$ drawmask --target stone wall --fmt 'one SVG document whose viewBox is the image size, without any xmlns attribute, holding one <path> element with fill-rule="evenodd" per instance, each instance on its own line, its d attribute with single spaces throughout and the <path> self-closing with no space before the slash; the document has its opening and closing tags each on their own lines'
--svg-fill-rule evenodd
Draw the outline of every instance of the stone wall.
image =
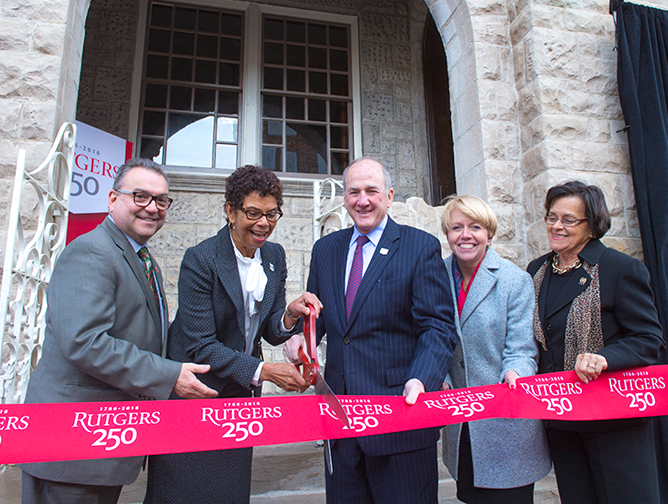
<svg viewBox="0 0 668 504">
<path fill-rule="evenodd" d="M 135 0 L 92 0 L 86 20 L 86 33 L 77 106 L 77 120 L 136 143 L 136 139 L 129 138 L 130 107 L 137 28 L 137 19 L 139 15 L 139 2 Z"/>
<path fill-rule="evenodd" d="M 514 82 L 512 49 L 509 37 L 509 18 L 505 2 L 501 0 L 440 0 L 428 1 L 430 11 L 442 36 L 446 52 L 450 82 L 450 90 L 457 190 L 459 194 L 470 194 L 480 197 L 490 204 L 499 217 L 499 232 L 496 240 L 499 253 L 518 263 L 526 262 L 522 200 L 523 180 L 519 169 L 520 151 L 519 143 L 520 133 L 518 120 L 520 108 Z"/>
<path fill-rule="evenodd" d="M 45 158 L 62 122 L 74 120 L 84 31 L 83 27 L 88 0 L 3 0 L 0 5 L 0 269 L 3 265 L 11 195 L 19 149 L 26 149 L 26 166 L 28 170 L 35 170 Z M 23 204 L 28 207 L 34 206 L 35 202 L 30 200 Z"/>
<path fill-rule="evenodd" d="M 379 5 L 375 8 L 366 3 L 360 19 L 360 53 L 362 85 L 362 119 L 363 153 L 381 160 L 389 168 L 393 178 L 397 200 L 403 201 L 412 196 L 429 194 L 429 187 L 423 183 L 429 176 L 427 152 L 421 57 L 422 40 L 427 12 L 424 3 L 397 1 L 394 5 L 394 9 Z"/>
<path fill-rule="evenodd" d="M 635 256 L 641 255 L 641 246 L 630 171 L 626 135 L 618 133 L 624 125 L 617 94 L 616 75 L 616 60 L 613 19 L 608 12 L 608 3 L 599 1 L 581 2 L 578 6 L 543 3 L 526 4 L 518 0 L 509 6 L 511 17 L 511 39 L 513 44 L 515 77 L 521 108 L 520 120 L 522 153 L 520 167 L 524 181 L 523 197 L 527 252 L 532 256 L 538 255 L 545 248 L 542 218 L 544 214 L 543 201 L 546 189 L 556 183 L 575 178 L 601 186 L 605 194 L 612 214 L 612 227 L 605 242 Z"/>
<path fill-rule="evenodd" d="M 602 186 L 613 216 L 613 225 L 604 242 L 636 257 L 642 257 L 625 134 L 617 133 L 624 126 L 616 88 L 616 55 L 614 49 L 614 24 L 606 0 L 563 1 L 559 0 L 426 0 L 445 44 L 451 83 L 450 91 L 453 115 L 453 131 L 458 192 L 478 195 L 489 202 L 501 220 L 496 249 L 520 265 L 549 249 L 542 222 L 544 194 L 551 185 L 571 179 L 579 179 Z M 663 0 L 654 4 L 665 7 L 668 3 Z"/>
</svg>

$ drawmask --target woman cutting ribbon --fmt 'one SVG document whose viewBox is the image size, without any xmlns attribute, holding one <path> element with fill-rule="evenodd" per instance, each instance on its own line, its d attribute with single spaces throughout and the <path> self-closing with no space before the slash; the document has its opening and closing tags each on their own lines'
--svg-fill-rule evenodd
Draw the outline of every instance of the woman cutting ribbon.
<svg viewBox="0 0 668 504">
<path fill-rule="evenodd" d="M 321 305 L 316 297 L 307 293 L 294 301 L 285 309 L 285 283 L 287 274 L 284 248 L 267 241 L 281 216 L 282 194 L 281 184 L 273 172 L 258 166 L 245 166 L 236 170 L 226 181 L 225 207 L 228 223 L 218 234 L 187 250 L 182 261 L 179 282 L 179 307 L 174 321 L 170 328 L 168 357 L 181 362 L 196 362 L 210 365 L 210 371 L 199 378 L 206 384 L 217 391 L 222 398 L 259 396 L 262 381 L 268 380 L 287 391 L 304 391 L 309 385 L 293 364 L 262 362 L 261 338 L 273 345 L 281 344 L 290 337 L 299 317 L 308 313 L 307 302 L 313 304 L 318 312 Z M 252 448 L 150 456 L 146 503 L 248 503 L 250 498 Z"/>
</svg>

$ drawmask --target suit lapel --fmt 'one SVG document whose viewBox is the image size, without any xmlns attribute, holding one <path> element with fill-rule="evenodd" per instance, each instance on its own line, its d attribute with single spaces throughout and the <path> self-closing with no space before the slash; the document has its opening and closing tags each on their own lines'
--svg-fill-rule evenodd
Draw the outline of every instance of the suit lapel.
<svg viewBox="0 0 668 504">
<path fill-rule="evenodd" d="M 487 252 L 472 282 L 470 290 L 467 295 L 460 319 L 460 326 L 463 327 L 466 321 L 475 310 L 480 303 L 486 298 L 497 282 L 497 277 L 492 271 L 497 270 L 499 266 L 498 256 L 495 258 L 495 252 L 490 248 Z"/>
<path fill-rule="evenodd" d="M 541 321 L 545 321 L 546 311 L 546 295 L 549 288 L 550 276 L 549 271 L 546 271 L 539 291 L 537 300 L 539 312 L 539 318 Z M 551 255 L 545 260 L 547 261 L 551 261 Z M 537 275 L 537 271 L 533 276 Z M 542 263 L 539 268 L 542 267 Z"/>
<path fill-rule="evenodd" d="M 262 266 L 267 279 L 267 283 L 265 288 L 264 295 L 260 310 L 259 319 L 259 327 L 261 327 L 265 319 L 269 316 L 271 308 L 273 307 L 276 295 L 278 281 L 276 267 L 276 259 L 267 246 L 261 248 Z"/>
<path fill-rule="evenodd" d="M 345 281 L 347 256 L 351 238 L 353 233 L 352 227 L 338 233 L 337 242 L 333 248 L 332 253 L 333 284 L 332 286 L 334 294 L 333 298 L 334 302 L 333 312 L 339 317 L 340 327 L 346 327 L 345 289 Z"/>
<path fill-rule="evenodd" d="M 546 317 L 548 318 L 555 313 L 571 302 L 582 292 L 588 287 L 591 281 L 591 277 L 583 267 L 581 267 L 571 275 L 567 283 L 557 297 L 552 306 L 546 308 Z M 550 273 L 546 271 L 546 278 Z"/>
<path fill-rule="evenodd" d="M 457 332 L 458 339 L 461 339 L 461 326 L 460 319 L 456 302 L 457 299 L 456 294 L 454 274 L 453 267 L 453 263 L 456 259 L 453 253 L 444 260 L 447 272 L 448 272 L 450 289 L 451 295 L 454 302 L 454 320 Z"/>
<path fill-rule="evenodd" d="M 348 327 L 352 326 L 361 308 L 379 277 L 381 273 L 385 270 L 386 266 L 398 249 L 400 236 L 399 227 L 391 218 L 388 218 L 387 224 L 370 262 L 360 284 L 354 300 L 349 321 L 348 322 Z M 344 300 L 343 313 L 345 318 L 345 292 L 342 299 Z"/>
<path fill-rule="evenodd" d="M 236 310 L 237 321 L 243 338 L 245 334 L 245 320 L 244 316 L 245 312 L 243 295 L 236 258 L 232 243 L 228 226 L 226 226 L 218 232 L 219 242 L 217 264 L 216 270 L 221 283 L 230 298 L 233 302 Z"/>
<path fill-rule="evenodd" d="M 147 306 L 155 324 L 157 334 L 162 338 L 162 331 L 163 323 L 161 319 L 160 312 L 155 304 L 152 292 L 143 266 L 139 257 L 125 236 L 111 220 L 110 218 L 106 218 L 101 225 L 110 235 L 116 244 L 123 252 L 123 256 L 139 283 L 146 298 Z M 162 277 L 158 273 L 155 278 L 159 278 L 161 292 L 164 300 L 164 290 L 162 284 Z"/>
</svg>

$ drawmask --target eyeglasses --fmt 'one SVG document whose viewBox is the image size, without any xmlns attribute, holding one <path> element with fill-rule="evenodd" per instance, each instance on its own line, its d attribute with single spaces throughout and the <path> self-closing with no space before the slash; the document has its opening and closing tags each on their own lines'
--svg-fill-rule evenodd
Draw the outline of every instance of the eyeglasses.
<svg viewBox="0 0 668 504">
<path fill-rule="evenodd" d="M 244 212 L 247 218 L 252 221 L 256 221 L 260 219 L 264 216 L 268 222 L 277 222 L 284 214 L 279 210 L 273 210 L 269 212 L 264 213 L 259 210 L 255 209 L 245 209 L 242 207 L 239 209 Z"/>
<path fill-rule="evenodd" d="M 164 196 L 156 196 L 140 191 L 130 191 L 117 189 L 115 192 L 124 194 L 133 195 L 133 200 L 136 205 L 142 207 L 148 207 L 154 200 L 158 210 L 165 210 L 169 209 L 173 201 L 171 198 Z"/>
<path fill-rule="evenodd" d="M 571 217 L 563 217 L 559 218 L 557 215 L 550 213 L 543 218 L 547 224 L 553 225 L 560 221 L 564 227 L 573 227 L 583 222 L 589 220 L 585 218 L 583 219 L 578 219 Z"/>
</svg>

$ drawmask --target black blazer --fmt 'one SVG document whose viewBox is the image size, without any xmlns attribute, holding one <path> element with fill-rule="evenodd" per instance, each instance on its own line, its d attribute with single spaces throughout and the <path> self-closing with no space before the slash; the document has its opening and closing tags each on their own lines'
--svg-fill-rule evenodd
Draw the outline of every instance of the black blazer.
<svg viewBox="0 0 668 504">
<path fill-rule="evenodd" d="M 655 364 L 665 345 L 650 285 L 650 279 L 647 269 L 640 261 L 613 249 L 605 247 L 599 240 L 592 239 L 580 253 L 578 257 L 591 264 L 599 263 L 599 276 L 601 303 L 601 318 L 604 346 L 598 353 L 606 358 L 609 372 L 628 368 Z M 571 278 L 550 309 L 546 308 L 546 294 L 549 287 L 551 273 L 547 271 L 538 298 L 539 315 L 548 346 L 547 351 L 540 347 L 539 366 L 538 373 L 563 371 L 564 343 L 568 312 L 574 299 L 590 284 L 591 276 L 581 267 Z M 602 429 L 604 423 L 624 424 L 630 421 L 588 422 L 554 422 L 550 426 L 575 430 L 599 430 L 593 423 Z M 531 262 L 527 268 L 532 277 L 546 261 L 552 261 L 552 252 Z"/>
<path fill-rule="evenodd" d="M 285 284 L 287 273 L 284 248 L 279 244 L 268 242 L 261 247 L 262 265 L 268 280 L 261 306 L 258 331 L 253 340 L 252 356 L 245 353 L 245 329 L 244 302 L 237 264 L 228 226 L 224 226 L 216 235 L 187 250 L 182 261 L 178 287 L 179 305 L 176 317 L 169 330 L 168 357 L 181 362 L 194 362 L 212 366 L 208 373 L 198 376 L 203 383 L 219 392 L 219 397 L 246 397 L 252 394 L 251 380 L 261 360 L 261 337 L 274 346 L 283 343 L 292 333 L 280 333 L 279 325 L 285 309 Z"/>
</svg>

